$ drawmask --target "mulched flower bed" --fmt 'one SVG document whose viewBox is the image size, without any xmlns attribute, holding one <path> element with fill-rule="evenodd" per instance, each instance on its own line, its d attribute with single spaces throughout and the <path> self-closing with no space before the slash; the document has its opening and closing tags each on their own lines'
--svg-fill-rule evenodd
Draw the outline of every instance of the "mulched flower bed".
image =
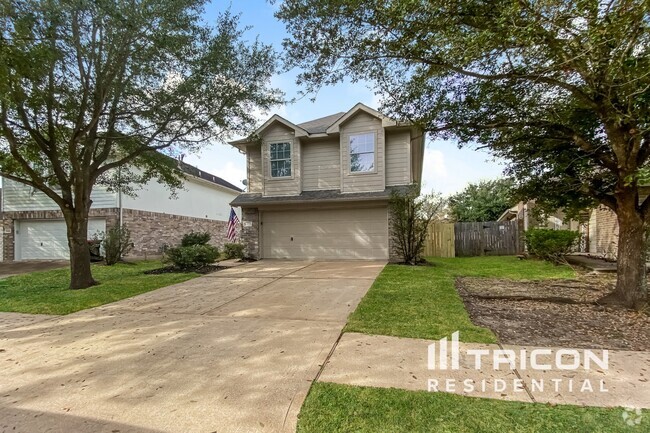
<svg viewBox="0 0 650 433">
<path fill-rule="evenodd" d="M 168 266 L 151 270 L 145 271 L 144 274 L 151 274 L 156 275 L 170 273 L 195 272 L 201 274 L 208 274 L 229 268 L 225 266 L 212 265 L 208 265 L 203 267 L 195 269 L 189 270 L 181 270 L 172 266 Z"/>
<path fill-rule="evenodd" d="M 501 343 L 531 346 L 560 346 L 574 348 L 612 349 L 640 351 L 650 351 L 650 315 L 646 312 L 637 312 L 614 307 L 598 305 L 596 301 L 612 290 L 615 280 L 613 275 L 581 275 L 577 279 L 565 280 L 520 281 L 478 278 L 457 278 L 456 286 L 474 323 L 492 329 L 497 335 Z"/>
</svg>

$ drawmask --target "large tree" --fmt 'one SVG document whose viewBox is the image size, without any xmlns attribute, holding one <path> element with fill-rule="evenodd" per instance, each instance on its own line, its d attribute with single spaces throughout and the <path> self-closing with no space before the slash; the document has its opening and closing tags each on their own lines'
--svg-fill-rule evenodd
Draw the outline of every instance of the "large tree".
<svg viewBox="0 0 650 433">
<path fill-rule="evenodd" d="M 67 226 L 71 267 L 71 289 L 93 286 L 87 242 L 87 227 L 93 187 L 100 183 L 121 187 L 155 178 L 173 187 L 180 186 L 182 176 L 175 161 L 160 152 L 192 151 L 233 134 L 247 134 L 254 124 L 256 111 L 267 109 L 281 100 L 281 94 L 270 87 L 270 78 L 276 67 L 275 54 L 269 46 L 256 41 L 245 42 L 237 17 L 227 12 L 211 18 L 216 25 L 207 25 L 202 17 L 204 0 L 0 0 L 0 176 L 28 185 L 42 192 L 59 206 Z"/>
<path fill-rule="evenodd" d="M 503 178 L 502 179 L 486 180 L 468 184 L 463 190 L 449 197 L 448 202 L 452 215 L 458 222 L 471 222 L 494 221 L 498 219 L 501 214 L 513 205 L 513 199 L 512 195 L 513 185 L 512 179 Z"/>
<path fill-rule="evenodd" d="M 516 179 L 521 199 L 534 198 L 539 206 L 582 208 L 602 203 L 616 212 L 619 225 L 618 277 L 615 291 L 602 301 L 621 302 L 630 307 L 641 307 L 647 300 L 645 269 L 645 234 L 650 216 L 650 199 L 639 200 L 639 176 L 646 170 L 650 153 L 650 31 L 649 5 L 647 0 L 574 1 L 554 0 L 380 0 L 284 0 L 276 16 L 285 21 L 291 37 L 286 42 L 289 65 L 305 69 L 298 79 L 310 91 L 350 76 L 355 80 L 370 80 L 385 96 L 383 109 L 419 123 L 434 135 L 457 138 L 462 143 L 477 142 L 511 162 L 505 171 Z"/>
</svg>

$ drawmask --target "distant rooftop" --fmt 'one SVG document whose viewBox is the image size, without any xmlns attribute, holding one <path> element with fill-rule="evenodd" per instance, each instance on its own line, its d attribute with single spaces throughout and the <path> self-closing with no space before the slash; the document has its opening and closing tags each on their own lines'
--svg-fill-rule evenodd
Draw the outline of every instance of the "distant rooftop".
<svg viewBox="0 0 650 433">
<path fill-rule="evenodd" d="M 196 167 L 181 161 L 179 161 L 179 168 L 185 173 L 193 176 L 198 177 L 209 182 L 231 189 L 237 192 L 243 192 L 243 190 L 238 187 L 219 177 L 206 172 Z"/>
<path fill-rule="evenodd" d="M 338 112 L 338 113 L 301 123 L 296 125 L 306 130 L 308 133 L 313 134 L 325 133 L 327 131 L 328 127 L 335 123 L 341 117 L 347 113 L 344 112 Z"/>
</svg>

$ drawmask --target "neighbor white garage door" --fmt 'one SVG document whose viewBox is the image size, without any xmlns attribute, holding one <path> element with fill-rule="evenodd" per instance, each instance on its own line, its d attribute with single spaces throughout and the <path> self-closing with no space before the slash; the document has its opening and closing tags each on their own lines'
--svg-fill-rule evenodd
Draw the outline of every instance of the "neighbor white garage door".
<svg viewBox="0 0 650 433">
<path fill-rule="evenodd" d="M 387 207 L 364 209 L 340 209 L 262 212 L 262 249 L 264 258 L 319 259 L 388 259 L 388 228 Z"/>
<path fill-rule="evenodd" d="M 69 259 L 69 250 L 67 240 L 66 226 L 64 220 L 22 220 L 16 222 L 15 253 L 16 260 L 45 259 Z M 89 220 L 88 239 L 91 239 L 94 234 L 106 231 L 106 223 L 104 219 L 93 219 Z"/>
</svg>

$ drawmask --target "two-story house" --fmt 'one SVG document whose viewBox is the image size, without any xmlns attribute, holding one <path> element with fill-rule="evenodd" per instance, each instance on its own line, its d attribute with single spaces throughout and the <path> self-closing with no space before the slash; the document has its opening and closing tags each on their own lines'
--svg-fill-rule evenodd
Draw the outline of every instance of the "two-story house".
<svg viewBox="0 0 650 433">
<path fill-rule="evenodd" d="M 424 146 L 424 134 L 412 124 L 398 122 L 362 104 L 357 104 L 350 110 L 296 125 L 276 114 L 256 130 L 253 138 L 240 140 L 230 143 L 246 154 L 248 191 L 238 196 L 230 205 L 242 207 L 243 239 L 249 255 L 254 258 L 329 259 L 397 259 L 390 244 L 388 203 L 392 191 L 421 181 Z"/>
<path fill-rule="evenodd" d="M 185 163 L 179 162 L 179 167 L 186 175 L 183 189 L 178 190 L 175 197 L 170 197 L 170 191 L 154 179 L 143 185 L 133 185 L 136 195 L 132 196 L 98 185 L 93 189 L 91 197 L 93 201 L 89 216 L 88 239 L 116 225 L 121 225 L 129 228 L 134 246 L 130 256 L 149 256 L 161 254 L 162 248 L 167 245 L 171 246 L 179 243 L 183 235 L 193 230 L 211 232 L 213 244 L 220 246 L 227 241 L 227 223 L 231 209 L 229 204 L 242 190 L 223 179 Z M 67 259 L 69 255 L 66 227 L 63 216 L 56 203 L 43 193 L 24 184 L 3 178 L 4 199 L 2 203 L 3 255 L 5 261 L 43 259 Z"/>
</svg>

